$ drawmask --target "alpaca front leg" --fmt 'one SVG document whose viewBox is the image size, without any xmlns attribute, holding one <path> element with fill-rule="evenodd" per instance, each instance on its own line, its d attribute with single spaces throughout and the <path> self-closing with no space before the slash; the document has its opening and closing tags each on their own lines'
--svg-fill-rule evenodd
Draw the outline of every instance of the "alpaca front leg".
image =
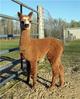
<svg viewBox="0 0 80 99">
<path fill-rule="evenodd" d="M 31 64 L 31 75 L 33 80 L 33 84 L 32 87 L 34 87 L 36 83 L 37 77 L 37 62 L 36 61 L 32 61 Z"/>
<path fill-rule="evenodd" d="M 30 78 L 31 66 L 29 61 L 27 59 L 26 61 L 27 69 L 26 67 L 27 73 L 27 79 L 26 83 L 29 84 Z"/>
</svg>

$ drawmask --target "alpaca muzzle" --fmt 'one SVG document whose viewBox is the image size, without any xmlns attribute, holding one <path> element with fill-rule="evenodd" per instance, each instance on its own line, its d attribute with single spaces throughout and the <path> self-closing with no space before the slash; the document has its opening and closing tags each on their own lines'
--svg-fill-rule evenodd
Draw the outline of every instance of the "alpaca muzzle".
<svg viewBox="0 0 80 99">
<path fill-rule="evenodd" d="M 25 24 L 25 28 L 28 28 L 29 26 L 29 24 Z"/>
</svg>

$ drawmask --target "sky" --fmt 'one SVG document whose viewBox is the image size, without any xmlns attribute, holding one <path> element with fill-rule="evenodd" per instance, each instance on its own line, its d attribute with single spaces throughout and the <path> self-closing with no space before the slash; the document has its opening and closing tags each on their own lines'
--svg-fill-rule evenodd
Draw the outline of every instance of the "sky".
<svg viewBox="0 0 80 99">
<path fill-rule="evenodd" d="M 66 21 L 70 22 L 72 20 L 80 21 L 80 0 L 17 0 L 22 2 L 24 3 L 30 7 L 31 7 L 36 10 L 37 6 L 37 5 L 41 5 L 45 10 L 44 11 L 45 14 L 47 14 L 46 11 L 49 11 L 50 15 L 54 18 L 60 18 Z M 10 0 L 0 0 L 0 14 L 4 14 L 12 16 L 17 16 L 17 12 L 21 9 L 19 9 L 19 5 L 15 3 Z M 25 10 L 24 8 L 23 13 L 27 13 L 30 11 L 26 9 Z"/>
</svg>

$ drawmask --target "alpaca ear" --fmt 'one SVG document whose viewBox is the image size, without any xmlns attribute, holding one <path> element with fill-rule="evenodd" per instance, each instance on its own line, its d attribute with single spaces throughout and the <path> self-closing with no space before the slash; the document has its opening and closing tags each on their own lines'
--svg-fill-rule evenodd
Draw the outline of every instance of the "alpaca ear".
<svg viewBox="0 0 80 99">
<path fill-rule="evenodd" d="M 31 12 L 27 15 L 31 18 L 33 14 L 33 12 Z"/>
<path fill-rule="evenodd" d="M 19 18 L 20 18 L 22 14 L 19 12 L 17 12 Z"/>
</svg>

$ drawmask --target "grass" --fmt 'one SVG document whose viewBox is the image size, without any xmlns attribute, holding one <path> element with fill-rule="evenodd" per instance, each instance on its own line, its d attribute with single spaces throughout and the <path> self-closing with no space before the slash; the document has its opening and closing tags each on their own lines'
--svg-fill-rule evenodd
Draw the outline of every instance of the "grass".
<svg viewBox="0 0 80 99">
<path fill-rule="evenodd" d="M 19 39 L 14 39 L 10 40 L 6 39 L 7 40 L 0 40 L 0 50 L 4 50 L 17 47 L 19 46 Z"/>
<path fill-rule="evenodd" d="M 67 42 L 65 45 L 64 50 L 64 54 L 62 58 L 62 61 L 65 66 L 73 66 L 77 64 L 79 64 L 80 58 L 80 40 L 73 40 L 75 41 Z M 17 47 L 19 46 L 19 39 L 14 39 L 12 40 L 0 40 L 0 50 L 4 50 Z M 14 59 L 19 58 L 19 51 L 13 51 L 15 52 L 8 53 L 4 55 L 1 56 L 9 57 Z M 45 62 L 39 66 L 40 70 L 42 68 L 47 68 L 45 69 L 50 70 L 50 65 L 47 61 Z M 7 61 L 2 61 L 4 62 L 0 62 L 0 66 L 4 65 L 6 62 Z"/>
<path fill-rule="evenodd" d="M 19 46 L 19 39 L 13 39 L 11 40 L 0 40 L 0 50 L 4 50 L 17 47 Z M 77 53 L 80 52 L 80 40 L 75 40 L 70 42 L 69 42 L 66 44 L 64 49 L 66 49 L 64 51 L 65 53 L 69 52 L 69 53 L 73 52 Z"/>
<path fill-rule="evenodd" d="M 73 40 L 75 41 L 68 42 L 66 46 L 65 45 L 65 49 L 64 52 L 68 54 L 69 52 L 69 54 L 72 53 L 78 53 L 79 55 L 80 51 L 80 40 Z"/>
<path fill-rule="evenodd" d="M 63 65 L 64 63 L 65 68 L 69 67 L 73 69 L 75 71 L 80 71 L 80 40 L 73 40 L 75 41 L 67 42 L 67 43 L 65 47 L 64 48 L 64 54 L 62 59 Z M 66 68 L 66 70 L 67 70 L 67 69 Z"/>
<path fill-rule="evenodd" d="M 78 60 L 79 60 L 80 54 L 80 40 L 74 40 L 76 41 L 67 42 L 67 45 L 66 43 L 64 49 L 63 62 L 67 61 L 67 62 L 71 60 L 74 60 L 74 62 Z M 19 39 L 13 39 L 11 40 L 0 40 L 0 50 L 4 50 L 17 47 L 19 46 Z M 19 52 L 17 51 L 9 53 L 8 53 L 4 55 L 2 56 L 4 56 L 16 59 L 17 58 L 19 58 Z M 4 64 L 5 63 L 0 63 L 0 64 Z M 47 63 L 46 63 L 46 64 L 50 65 Z M 44 67 L 44 66 L 40 66 L 43 67 Z M 76 56 L 76 57 L 75 58 L 75 56 Z M 49 65 L 49 67 L 50 67 L 50 66 Z M 45 67 L 45 68 L 46 68 L 47 67 Z M 48 67 L 48 69 L 49 69 L 49 68 Z"/>
<path fill-rule="evenodd" d="M 1 40 L 0 41 L 0 51 L 9 49 L 19 47 L 19 39 L 14 39 L 10 40 L 6 39 L 7 40 L 3 39 Z M 8 59 L 8 57 L 12 59 L 20 58 L 19 57 L 19 51 L 13 51 L 15 52 L 7 53 L 0 56 L 4 57 Z M 2 61 L 4 62 L 0 62 L 0 66 L 4 66 L 5 64 L 9 62 L 10 61 Z"/>
</svg>

